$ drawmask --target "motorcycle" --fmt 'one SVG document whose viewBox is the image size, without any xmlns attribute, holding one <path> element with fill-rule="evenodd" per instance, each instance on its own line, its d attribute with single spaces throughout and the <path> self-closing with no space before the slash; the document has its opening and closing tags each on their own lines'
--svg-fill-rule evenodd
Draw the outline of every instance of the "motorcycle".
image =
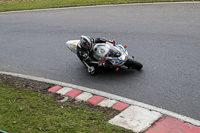
<svg viewBox="0 0 200 133">
<path fill-rule="evenodd" d="M 132 58 L 128 56 L 127 45 L 124 46 L 120 44 L 113 45 L 112 43 L 107 42 L 105 43 L 99 43 L 95 44 L 92 48 L 93 54 L 92 53 L 93 57 L 96 61 L 92 61 L 89 66 L 84 60 L 83 62 L 88 69 L 88 71 L 91 75 L 95 74 L 95 71 L 97 67 L 108 67 L 112 68 L 115 67 L 117 72 L 119 69 L 119 67 L 124 66 L 138 70 L 141 70 L 143 67 L 144 66 L 140 63 L 134 60 L 134 59 L 133 55 Z M 66 42 L 67 47 L 74 53 L 77 54 L 77 44 L 81 41 L 79 40 L 70 40 Z"/>
</svg>

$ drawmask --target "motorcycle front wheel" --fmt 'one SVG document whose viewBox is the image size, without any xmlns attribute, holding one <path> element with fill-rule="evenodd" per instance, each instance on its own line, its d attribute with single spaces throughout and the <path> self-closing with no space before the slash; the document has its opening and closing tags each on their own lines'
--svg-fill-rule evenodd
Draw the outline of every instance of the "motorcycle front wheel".
<svg viewBox="0 0 200 133">
<path fill-rule="evenodd" d="M 130 67 L 137 70 L 141 70 L 143 67 L 144 66 L 140 63 L 132 59 L 128 59 L 130 60 L 126 61 L 125 65 L 124 63 L 125 66 Z"/>
</svg>

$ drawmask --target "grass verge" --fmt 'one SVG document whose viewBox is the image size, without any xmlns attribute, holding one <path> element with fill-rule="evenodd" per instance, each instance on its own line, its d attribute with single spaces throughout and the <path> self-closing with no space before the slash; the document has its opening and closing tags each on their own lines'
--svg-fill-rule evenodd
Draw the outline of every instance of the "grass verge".
<svg viewBox="0 0 200 133">
<path fill-rule="evenodd" d="M 25 10 L 37 9 L 52 8 L 68 7 L 81 6 L 99 5 L 117 4 L 121 4 L 136 3 L 141 3 L 158 2 L 173 2 L 190 1 L 195 1 L 193 0 L 0 0 L 0 12 L 5 11 Z"/>
<path fill-rule="evenodd" d="M 95 111 L 91 109 L 80 106 L 70 104 L 62 103 L 57 102 L 54 98 L 41 93 L 34 92 L 28 89 L 9 87 L 4 84 L 0 84 L 0 129 L 6 131 L 10 133 L 14 133 L 18 132 L 23 133 L 35 133 L 39 132 L 60 133 L 66 132 L 67 133 L 92 132 L 90 133 L 97 132 L 109 133 L 112 132 L 131 132 L 131 131 L 109 124 L 108 121 L 112 117 L 104 112 L 99 111 Z"/>
</svg>

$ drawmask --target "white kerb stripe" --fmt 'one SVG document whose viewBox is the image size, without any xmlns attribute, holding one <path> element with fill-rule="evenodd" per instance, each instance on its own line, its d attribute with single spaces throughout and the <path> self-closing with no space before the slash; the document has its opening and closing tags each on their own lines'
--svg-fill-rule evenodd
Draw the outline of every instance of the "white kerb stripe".
<svg viewBox="0 0 200 133">
<path fill-rule="evenodd" d="M 146 109 L 136 106 L 131 106 L 129 107 L 109 121 L 109 123 L 128 129 L 132 130 L 134 132 L 142 132 L 146 130 L 148 128 L 156 121 L 163 116 L 159 113 L 154 111 L 149 111 L 151 110 Z"/>
<path fill-rule="evenodd" d="M 64 95 L 70 91 L 73 90 L 71 89 L 73 88 L 65 87 L 61 89 L 56 92 L 57 93 L 59 94 Z"/>
</svg>

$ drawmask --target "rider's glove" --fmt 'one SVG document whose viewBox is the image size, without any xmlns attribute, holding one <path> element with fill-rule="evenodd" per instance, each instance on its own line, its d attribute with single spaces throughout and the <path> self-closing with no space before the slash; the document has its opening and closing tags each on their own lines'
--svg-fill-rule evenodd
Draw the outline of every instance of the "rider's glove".
<svg viewBox="0 0 200 133">
<path fill-rule="evenodd" d="M 89 57 L 87 53 L 84 53 L 83 56 L 83 60 L 87 60 Z"/>
</svg>

